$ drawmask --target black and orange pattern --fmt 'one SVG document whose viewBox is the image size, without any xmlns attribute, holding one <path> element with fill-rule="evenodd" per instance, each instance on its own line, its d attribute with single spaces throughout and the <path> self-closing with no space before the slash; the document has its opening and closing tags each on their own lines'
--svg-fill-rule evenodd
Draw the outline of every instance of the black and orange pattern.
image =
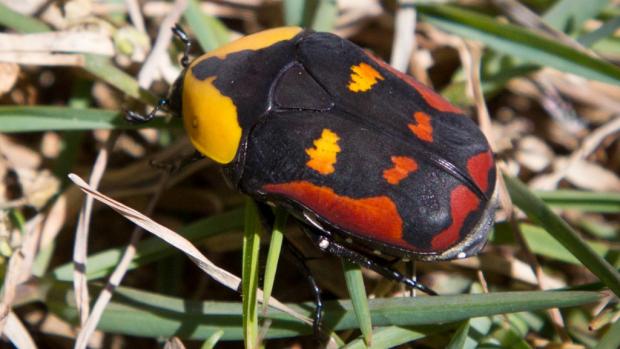
<svg viewBox="0 0 620 349">
<path fill-rule="evenodd" d="M 352 43 L 331 34 L 302 31 L 295 36 L 258 49 L 238 49 L 222 57 L 215 55 L 202 59 L 188 68 L 186 80 L 207 81 L 235 104 L 235 123 L 240 126 L 242 134 L 233 160 L 225 164 L 225 173 L 238 189 L 259 200 L 285 205 L 303 222 L 305 211 L 310 211 L 326 229 L 343 237 L 348 237 L 391 255 L 427 260 L 459 258 L 476 253 L 483 245 L 493 220 L 493 197 L 496 175 L 492 153 L 486 139 L 475 124 L 460 111 L 430 89 L 408 76 L 397 71 Z M 194 103 L 190 97 L 182 103 Z"/>
</svg>

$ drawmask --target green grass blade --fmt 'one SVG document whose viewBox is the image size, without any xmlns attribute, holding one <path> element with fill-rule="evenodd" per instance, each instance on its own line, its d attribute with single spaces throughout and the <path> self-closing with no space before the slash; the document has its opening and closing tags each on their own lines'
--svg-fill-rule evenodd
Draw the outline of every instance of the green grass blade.
<svg viewBox="0 0 620 349">
<path fill-rule="evenodd" d="M 589 192 L 573 190 L 557 190 L 555 191 L 536 191 L 535 194 L 543 200 L 547 204 L 554 207 L 568 209 L 575 209 L 587 212 L 612 213 L 620 213 L 620 193 L 607 192 L 603 193 L 595 192 Z"/>
<path fill-rule="evenodd" d="M 597 42 L 605 38 L 612 37 L 614 33 L 620 26 L 620 17 L 615 17 L 606 22 L 599 28 L 589 33 L 585 34 L 578 38 L 578 42 L 587 47 L 594 45 Z"/>
<path fill-rule="evenodd" d="M 373 345 L 372 323 L 368 303 L 368 301 L 361 269 L 359 265 L 342 260 L 343 269 L 345 273 L 345 279 L 355 314 L 366 345 L 370 347 Z"/>
<path fill-rule="evenodd" d="M 620 348 L 620 320 L 616 320 L 616 322 L 611 325 L 604 336 L 600 340 L 595 349 L 615 349 Z"/>
<path fill-rule="evenodd" d="M 511 328 L 499 328 L 491 334 L 491 337 L 495 339 L 501 346 L 501 348 L 508 349 L 532 349 L 532 348 L 523 337 L 523 335 L 518 333 Z"/>
<path fill-rule="evenodd" d="M 549 258 L 567 263 L 576 264 L 580 264 L 579 260 L 556 239 L 548 232 L 544 229 L 538 226 L 524 223 L 519 225 L 524 238 L 533 253 Z M 498 244 L 507 243 L 515 244 L 514 237 L 508 224 L 496 224 L 495 229 L 495 233 L 493 237 L 494 242 Z M 586 242 L 599 256 L 604 256 L 611 250 L 607 244 L 599 242 Z"/>
<path fill-rule="evenodd" d="M 460 325 L 455 333 L 446 347 L 446 349 L 464 349 L 465 345 L 468 335 L 470 327 L 470 323 L 468 319 Z"/>
<path fill-rule="evenodd" d="M 357 339 L 347 344 L 343 349 L 374 349 L 391 348 L 423 338 L 427 336 L 429 332 L 394 326 L 383 327 L 376 330 L 373 335 L 373 341 L 372 345 L 367 346 L 363 339 Z M 437 332 L 445 326 L 439 326 L 432 332 Z"/>
<path fill-rule="evenodd" d="M 201 349 L 214 349 L 216 345 L 224 334 L 224 330 L 217 330 L 202 344 Z"/>
<path fill-rule="evenodd" d="M 584 0 L 560 0 L 555 2 L 553 6 L 544 14 L 543 18 L 545 23 L 558 30 L 569 33 L 577 32 L 582 26 L 585 21 L 594 17 L 604 9 L 609 4 L 609 0 L 589 0 L 584 4 Z"/>
<path fill-rule="evenodd" d="M 199 2 L 195 0 L 189 0 L 187 8 L 184 13 L 184 16 L 189 26 L 192 30 L 204 52 L 208 52 L 221 46 L 229 41 L 229 33 L 225 26 L 216 18 L 205 13 L 201 10 Z"/>
<path fill-rule="evenodd" d="M 244 210 L 241 208 L 209 217 L 198 221 L 185 227 L 181 228 L 179 232 L 186 238 L 193 243 L 215 235 L 233 230 L 237 230 L 242 229 L 243 225 Z M 136 255 L 130 264 L 129 269 L 130 270 L 167 257 L 177 252 L 159 238 L 151 237 L 138 242 Z M 120 247 L 107 250 L 90 255 L 86 262 L 87 267 L 87 279 L 92 280 L 108 276 L 119 262 L 124 251 L 125 247 Z M 54 269 L 51 274 L 53 278 L 63 281 L 72 281 L 74 265 L 70 262 Z"/>
<path fill-rule="evenodd" d="M 264 275 L 263 290 L 263 312 L 267 311 L 269 299 L 270 299 L 272 292 L 278 265 L 279 258 L 281 253 L 281 249 L 284 237 L 284 231 L 286 224 L 288 213 L 283 208 L 279 207 L 275 211 L 275 220 L 273 229 L 271 234 L 271 238 Z"/>
<path fill-rule="evenodd" d="M 258 272 L 259 274 L 259 254 L 260 238 L 259 233 L 260 227 L 260 223 L 256 206 L 252 199 L 247 198 L 245 208 L 245 224 L 243 240 L 242 286 L 243 314 L 243 327 L 245 348 L 250 349 L 258 348 L 259 344 L 259 330 L 257 306 Z"/>
<path fill-rule="evenodd" d="M 144 337 L 165 337 L 178 336 L 185 339 L 206 340 L 217 331 L 224 330 L 222 340 L 243 340 L 242 313 L 242 304 L 238 302 L 202 302 L 194 300 L 177 298 L 119 286 L 116 291 L 114 301 L 106 308 L 98 328 L 108 333 L 126 334 Z M 404 326 L 433 325 L 464 320 L 473 317 L 488 316 L 510 312 L 533 311 L 555 307 L 570 307 L 599 301 L 599 292 L 569 291 L 565 292 L 551 291 L 533 291 L 529 292 L 506 292 L 486 294 L 407 298 L 371 299 L 369 303 L 373 324 L 377 326 Z M 43 297 L 46 304 L 54 313 L 75 324 L 78 319 L 71 283 L 51 283 Z M 338 331 L 356 329 L 359 325 L 349 301 L 328 301 L 325 305 L 325 326 Z M 265 338 L 291 337 L 311 334 L 312 328 L 285 313 L 273 311 L 266 315 L 272 322 Z M 314 308 L 311 303 L 287 305 L 297 312 L 309 316 Z M 379 339 L 372 337 L 376 346 Z M 99 293 L 94 288 L 92 293 Z"/>
<path fill-rule="evenodd" d="M 172 120 L 168 123 L 162 118 L 157 118 L 146 124 L 138 125 L 128 123 L 120 112 L 100 109 L 87 109 L 50 106 L 0 106 L 0 132 L 32 132 L 56 130 L 64 130 L 125 129 L 154 128 L 181 128 L 181 120 Z"/>
<path fill-rule="evenodd" d="M 336 0 L 320 0 L 314 16 L 312 23 L 311 28 L 316 31 L 327 32 L 332 32 L 338 12 L 338 6 Z"/>
<path fill-rule="evenodd" d="M 301 26 L 304 20 L 307 3 L 306 0 L 284 0 L 282 4 L 283 8 L 283 13 L 284 21 L 285 25 L 290 26 Z"/>
<path fill-rule="evenodd" d="M 14 30 L 21 33 L 33 33 L 46 32 L 52 30 L 47 24 L 32 17 L 23 15 L 20 13 L 13 10 L 5 5 L 0 3 L 0 25 Z"/>
<path fill-rule="evenodd" d="M 112 64 L 108 57 L 91 54 L 84 54 L 85 62 L 84 69 L 94 75 L 101 80 L 116 88 L 125 94 L 134 98 L 154 105 L 158 99 L 149 91 L 141 88 L 138 84 L 137 80 Z"/>
<path fill-rule="evenodd" d="M 543 227 L 568 250 L 587 268 L 594 274 L 608 287 L 616 294 L 620 296 L 620 274 L 606 261 L 601 257 L 587 244 L 578 235 L 567 223 L 558 216 L 541 200 L 528 190 L 527 187 L 518 180 L 508 176 L 504 176 L 505 181 L 511 197 L 514 203 L 527 214 L 529 218 L 535 220 Z"/>
<path fill-rule="evenodd" d="M 519 58 L 525 61 L 551 67 L 562 71 L 605 82 L 620 85 L 620 68 L 605 61 L 590 56 L 578 50 L 562 44 L 556 40 L 550 39 L 518 26 L 501 22 L 488 16 L 482 15 L 476 12 L 445 5 L 437 6 L 428 6 L 418 5 L 418 10 L 423 18 L 445 30 L 467 38 L 477 40 L 496 50 Z"/>
</svg>

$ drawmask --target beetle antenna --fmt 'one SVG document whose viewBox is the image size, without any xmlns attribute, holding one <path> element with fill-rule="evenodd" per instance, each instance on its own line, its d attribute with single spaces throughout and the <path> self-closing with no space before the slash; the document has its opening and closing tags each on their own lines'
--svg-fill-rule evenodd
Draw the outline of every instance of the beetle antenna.
<svg viewBox="0 0 620 349">
<path fill-rule="evenodd" d="M 134 111 L 128 110 L 125 111 L 125 118 L 128 122 L 132 123 L 137 124 L 145 123 L 151 121 L 159 111 L 165 108 L 169 105 L 169 100 L 165 98 L 161 98 L 158 102 L 154 109 L 146 115 L 143 115 Z"/>
<path fill-rule="evenodd" d="M 183 55 L 181 59 L 181 64 L 183 68 L 187 68 L 189 64 L 189 54 L 191 47 L 191 41 L 188 35 L 178 23 L 172 28 L 173 32 L 178 39 L 184 44 L 184 48 Z"/>
</svg>

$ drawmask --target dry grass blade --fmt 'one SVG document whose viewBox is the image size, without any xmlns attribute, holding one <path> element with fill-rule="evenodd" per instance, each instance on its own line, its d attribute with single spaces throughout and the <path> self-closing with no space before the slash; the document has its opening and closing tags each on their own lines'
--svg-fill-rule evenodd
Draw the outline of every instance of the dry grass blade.
<svg viewBox="0 0 620 349">
<path fill-rule="evenodd" d="M 80 316 L 80 323 L 84 324 L 88 318 L 89 310 L 89 297 L 87 283 L 87 279 L 85 275 L 88 243 L 88 237 L 92 212 L 93 201 L 93 197 L 87 197 L 82 206 L 80 213 L 76 230 L 76 234 L 73 252 L 74 272 L 74 278 L 73 282 L 76 296 L 76 303 Z M 99 185 L 108 162 L 109 154 L 116 141 L 118 133 L 114 132 L 107 141 L 105 146 L 100 151 L 93 167 L 90 179 L 90 185 L 95 188 Z"/>
<path fill-rule="evenodd" d="M 84 191 L 91 195 L 97 200 L 107 205 L 137 225 L 155 235 L 184 253 L 205 272 L 221 284 L 239 293 L 241 282 L 240 278 L 229 272 L 218 267 L 209 260 L 189 241 L 175 232 L 159 224 L 137 211 L 110 198 L 93 189 L 77 175 L 73 174 L 69 174 L 69 178 Z M 272 308 L 282 311 L 308 324 L 313 323 L 309 318 L 294 311 L 282 303 L 271 297 L 269 303 Z M 262 299 L 262 290 L 258 291 L 258 300 Z"/>
<path fill-rule="evenodd" d="M 144 20 L 142 13 L 140 9 L 140 5 L 137 0 L 126 0 L 125 3 L 127 7 L 127 11 L 132 22 L 135 27 L 141 32 L 146 32 Z"/>
<path fill-rule="evenodd" d="M 104 312 L 112 297 L 114 291 L 120 284 L 126 273 L 129 268 L 131 262 L 136 255 L 137 247 L 136 247 L 142 236 L 142 229 L 136 226 L 131 235 L 130 242 L 119 262 L 112 273 L 108 281 L 107 287 L 103 288 L 94 305 L 92 312 L 83 324 L 83 327 L 79 334 L 75 344 L 76 349 L 86 348 Z M 146 210 L 146 214 L 152 214 L 157 202 L 158 202 L 169 178 L 169 175 L 166 171 L 158 183 L 157 189 Z M 86 280 L 84 275 L 84 282 Z"/>
<path fill-rule="evenodd" d="M 166 48 L 172 39 L 172 33 L 171 29 L 179 20 L 187 6 L 187 0 L 176 0 L 172 9 L 168 16 L 162 21 L 156 41 L 151 52 L 143 65 L 138 77 L 138 82 L 141 87 L 148 88 L 154 79 L 156 70 L 165 62 L 164 59 L 168 59 Z"/>
<path fill-rule="evenodd" d="M 11 257 L 8 264 L 7 270 L 2 289 L 2 302 L 0 305 L 0 332 L 3 332 L 9 315 L 11 312 L 12 304 L 15 298 L 16 290 L 20 273 L 23 268 L 24 261 L 24 257 L 20 251 L 16 251 Z"/>
<path fill-rule="evenodd" d="M 14 300 L 15 302 L 17 287 L 31 276 L 32 262 L 36 253 L 41 232 L 42 217 L 39 216 L 34 218 L 26 224 L 24 237 L 20 248 L 13 252 L 8 264 L 4 278 L 4 282 L 2 286 L 2 296 L 0 306 L 0 333 L 3 333 L 12 309 Z"/>
<path fill-rule="evenodd" d="M 468 80 L 473 94 L 477 109 L 480 126 L 483 132 L 490 141 L 492 149 L 495 149 L 491 126 L 491 121 L 482 90 L 480 78 L 482 55 L 482 51 L 479 44 L 466 42 L 463 49 L 459 51 L 462 57 L 463 65 L 467 71 Z M 513 233 L 520 246 L 525 253 L 528 263 L 536 275 L 539 289 L 543 290 L 548 288 L 546 284 L 547 279 L 536 257 L 529 248 L 519 228 L 514 216 L 514 212 L 512 203 L 502 176 L 498 176 L 497 180 L 503 206 L 511 211 L 508 216 Z M 557 332 L 565 342 L 570 340 L 565 330 L 564 320 L 557 307 L 548 311 Z"/>
<path fill-rule="evenodd" d="M 413 1 L 402 1 L 396 15 L 395 22 L 395 31 L 390 64 L 400 71 L 406 72 L 408 67 L 412 52 L 415 47 L 415 35 L 416 13 L 415 9 L 412 5 Z"/>
<path fill-rule="evenodd" d="M 594 52 L 588 50 L 579 43 L 564 33 L 555 29 L 544 22 L 542 18 L 527 7 L 516 0 L 493 0 L 494 4 L 501 9 L 503 13 L 515 22 L 543 33 L 550 37 L 554 38 L 567 45 L 588 54 L 592 56 L 597 56 Z"/>
<path fill-rule="evenodd" d="M 102 33 L 88 32 L 52 32 L 48 33 L 24 34 L 8 34 L 0 33 L 0 53 L 8 53 L 12 52 L 17 53 L 27 52 L 50 53 L 88 53 L 109 56 L 114 55 L 115 51 L 114 46 L 110 38 Z"/>
<path fill-rule="evenodd" d="M 61 54 L 42 52 L 0 52 L 0 62 L 14 63 L 22 65 L 53 66 L 72 66 L 83 67 L 85 64 L 85 59 L 83 55 L 79 54 Z"/>
<path fill-rule="evenodd" d="M 5 327 L 3 331 L 3 335 L 7 337 L 12 344 L 17 348 L 24 349 L 36 349 L 37 347 L 34 341 L 30 335 L 26 327 L 24 326 L 15 313 L 11 312 L 8 315 Z"/>
<path fill-rule="evenodd" d="M 576 167 L 598 148 L 608 137 L 617 137 L 620 133 L 620 117 L 616 117 L 607 123 L 591 132 L 588 136 L 585 137 L 579 149 L 572 153 L 569 159 L 564 166 L 549 175 L 547 181 L 555 186 L 564 178 L 568 175 L 572 168 Z"/>
<path fill-rule="evenodd" d="M 172 337 L 165 342 L 164 349 L 185 349 L 185 347 L 182 341 L 177 337 Z"/>
</svg>

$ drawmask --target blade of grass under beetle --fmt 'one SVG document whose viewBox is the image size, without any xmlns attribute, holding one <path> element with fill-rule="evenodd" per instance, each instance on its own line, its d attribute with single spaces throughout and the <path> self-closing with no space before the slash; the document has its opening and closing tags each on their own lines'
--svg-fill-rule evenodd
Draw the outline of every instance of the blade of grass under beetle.
<svg viewBox="0 0 620 349">
<path fill-rule="evenodd" d="M 364 341 L 367 346 L 372 346 L 373 341 L 372 324 L 364 282 L 360 266 L 356 264 L 343 260 L 342 259 L 342 264 L 345 275 L 345 279 L 355 314 L 358 321 L 360 330 L 362 333 Z"/>
<path fill-rule="evenodd" d="M 114 66 L 108 57 L 92 54 L 84 54 L 85 62 L 84 69 L 110 85 L 116 88 L 125 94 L 147 103 L 154 104 L 156 103 L 157 99 L 151 92 L 140 87 L 136 79 Z"/>
<path fill-rule="evenodd" d="M 429 332 L 395 326 L 391 326 L 387 327 L 383 327 L 379 328 L 374 332 L 372 345 L 368 345 L 361 339 L 357 339 L 347 344 L 343 349 L 374 349 L 391 348 L 423 338 L 434 332 L 438 332 L 448 326 L 437 326 L 434 330 Z"/>
<path fill-rule="evenodd" d="M 204 52 L 209 52 L 221 46 L 229 41 L 229 33 L 225 26 L 216 18 L 203 12 L 200 7 L 199 2 L 195 0 L 189 0 L 187 8 L 184 13 L 184 17 L 192 30 L 199 44 Z"/>
<path fill-rule="evenodd" d="M 181 120 L 172 120 L 168 123 L 162 118 L 157 118 L 146 124 L 138 125 L 128 123 L 118 111 L 113 111 L 88 108 L 84 109 L 80 108 L 72 108 L 52 106 L 30 106 L 26 107 L 18 106 L 0 106 L 0 132 L 32 132 L 56 130 L 82 130 L 105 129 L 122 129 L 159 128 L 181 127 Z"/>
<path fill-rule="evenodd" d="M 267 305 L 272 292 L 276 274 L 284 236 L 283 236 L 288 214 L 283 208 L 279 207 L 275 209 L 275 220 L 271 236 L 265 269 L 263 285 L 263 312 L 267 312 Z"/>
<path fill-rule="evenodd" d="M 99 330 L 109 333 L 124 334 L 145 337 L 165 337 L 178 336 L 184 339 L 205 340 L 219 330 L 224 330 L 222 340 L 243 340 L 242 313 L 242 304 L 238 302 L 207 302 L 178 298 L 120 286 L 116 290 L 114 299 L 106 309 L 99 324 Z M 408 298 L 369 299 L 370 312 L 374 326 L 397 326 L 432 325 L 465 320 L 474 317 L 489 316 L 511 312 L 535 311 L 548 308 L 577 306 L 598 301 L 600 297 L 599 292 L 569 291 L 531 291 L 527 292 L 504 292 L 484 294 Z M 78 320 L 71 283 L 51 282 L 47 279 L 48 286 L 41 285 L 38 289 L 44 289 L 48 292 L 39 296 L 52 312 L 73 323 Z M 260 317 L 272 320 L 265 338 L 280 338 L 311 334 L 312 327 L 286 313 L 274 311 Z M 324 327 L 337 331 L 355 329 L 359 326 L 350 301 L 326 301 Z M 292 310 L 309 317 L 315 307 L 312 303 L 287 304 Z M 93 294 L 98 292 L 98 287 L 91 285 Z M 376 346 L 377 338 L 373 337 Z"/>
<path fill-rule="evenodd" d="M 245 217 L 243 241 L 242 285 L 243 317 L 243 324 L 245 348 L 252 349 L 259 347 L 259 330 L 257 304 L 257 298 L 259 263 L 259 254 L 260 238 L 259 234 L 260 224 L 256 205 L 252 199 L 246 197 L 245 212 Z"/>
<path fill-rule="evenodd" d="M 477 40 L 496 50 L 530 62 L 554 68 L 558 70 L 609 83 L 620 85 L 620 68 L 610 63 L 594 57 L 534 32 L 515 25 L 500 22 L 491 17 L 472 11 L 445 5 L 418 5 L 417 9 L 424 19 L 447 31 L 470 39 Z"/>
<path fill-rule="evenodd" d="M 585 243 L 575 231 L 562 219 L 558 216 L 541 200 L 529 191 L 527 187 L 517 179 L 504 175 L 507 187 L 513 202 L 532 219 L 539 223 L 544 228 L 567 249 L 587 268 L 618 296 L 620 296 L 620 275 L 607 261 L 597 254 L 589 245 Z"/>
<path fill-rule="evenodd" d="M 452 337 L 445 349 L 463 349 L 468 336 L 470 325 L 469 320 L 465 320 L 462 324 L 458 326 L 457 330 Z"/>
<path fill-rule="evenodd" d="M 31 33 L 46 32 L 52 30 L 47 24 L 32 17 L 23 15 L 20 13 L 13 10 L 5 5 L 0 3 L 0 25 L 7 27 L 21 33 Z"/>
<path fill-rule="evenodd" d="M 535 191 L 534 193 L 546 203 L 551 206 L 559 208 L 568 208 L 575 209 L 587 212 L 616 213 L 620 213 L 620 193 L 604 192 L 589 192 L 573 190 L 557 190 L 555 191 Z"/>
</svg>

